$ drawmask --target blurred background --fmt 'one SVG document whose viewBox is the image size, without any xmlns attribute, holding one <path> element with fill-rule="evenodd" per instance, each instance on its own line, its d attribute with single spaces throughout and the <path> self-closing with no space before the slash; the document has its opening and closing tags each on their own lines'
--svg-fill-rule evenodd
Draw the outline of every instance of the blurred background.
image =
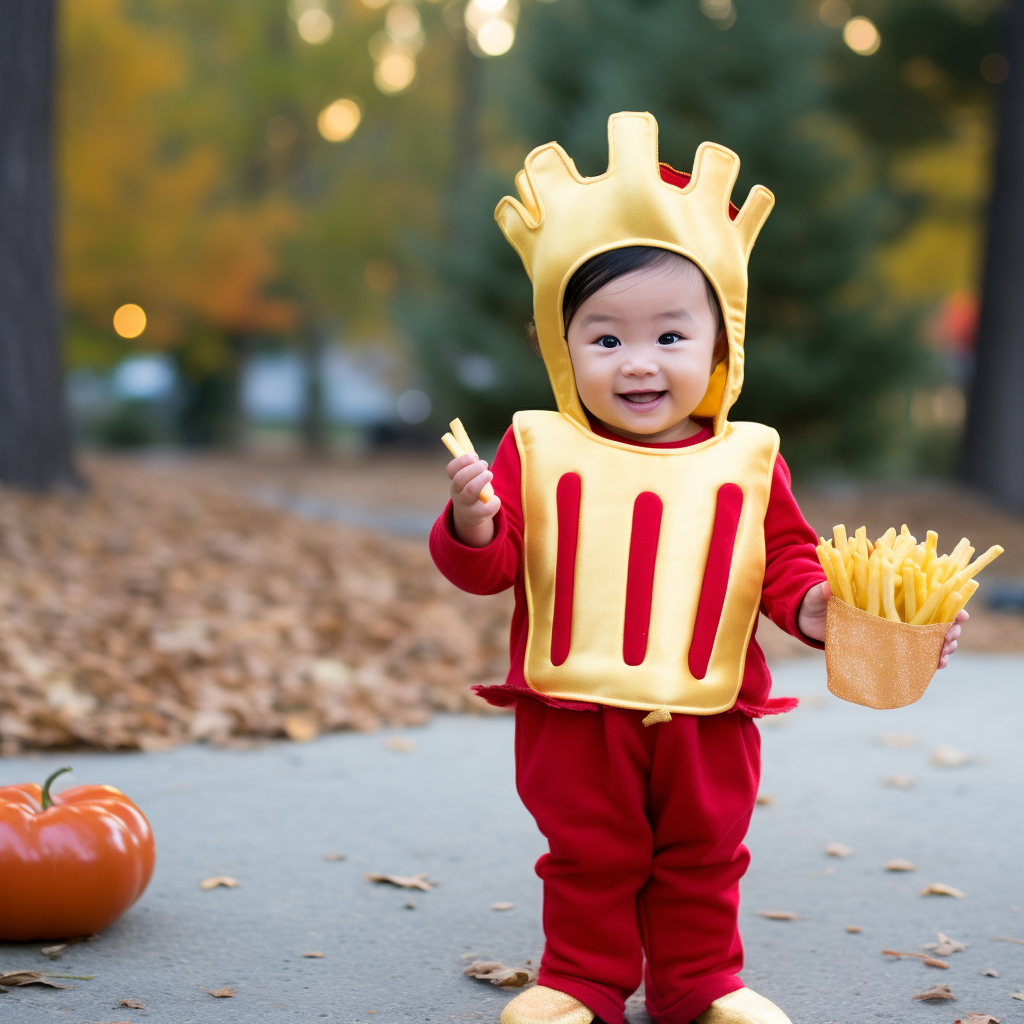
<svg viewBox="0 0 1024 1024">
<path fill-rule="evenodd" d="M 651 110 L 660 123 L 662 159 L 684 170 L 705 138 L 733 147 L 743 160 L 736 196 L 763 182 L 778 199 L 751 258 L 746 384 L 734 416 L 776 426 L 814 526 L 825 532 L 838 520 L 880 531 L 905 519 L 918 534 L 942 521 L 944 551 L 966 532 L 977 546 L 1024 534 L 1024 345 L 1020 333 L 1024 97 L 1011 67 L 1024 46 L 1017 6 L 994 0 L 306 0 L 49 0 L 6 3 L 0 125 L 8 232 L 0 266 L 0 482 L 53 495 L 3 492 L 8 606 L 27 632 L 6 654 L 10 687 L 38 678 L 39 703 L 7 708 L 6 744 L 80 738 L 73 697 L 141 686 L 136 703 L 152 706 L 162 678 L 196 677 L 223 582 L 202 593 L 203 566 L 249 564 L 238 545 L 186 553 L 207 534 L 270 530 L 302 547 L 326 521 L 387 532 L 392 569 L 382 568 L 379 540 L 351 540 L 383 608 L 417 572 L 408 567 L 447 491 L 438 436 L 458 414 L 484 454 L 493 450 L 517 408 L 553 407 L 545 373 L 524 335 L 532 295 L 520 263 L 492 220 L 530 148 L 556 138 L 588 175 L 606 168 L 606 117 L 616 110 Z M 470 674 L 455 672 L 456 655 L 419 650 L 437 678 L 401 668 L 394 635 L 412 628 L 399 614 L 390 637 L 351 632 L 362 613 L 348 607 L 311 639 L 278 622 L 299 696 L 266 698 L 271 733 L 292 713 L 314 731 L 346 723 L 325 713 L 308 686 L 355 687 L 350 674 L 388 649 L 388 677 L 446 691 L 425 704 L 447 707 L 469 679 L 499 676 L 505 605 L 494 606 L 495 637 Z M 192 710 L 156 715 L 143 731 L 152 738 L 259 732 L 240 701 L 180 694 L 180 679 L 164 695 Z M 987 646 L 1020 644 L 1023 560 L 1010 549 Z M 113 603 L 105 627 L 71 642 L 58 626 L 98 583 Z M 176 641 L 152 639 L 173 594 L 193 594 Z M 219 694 L 243 685 L 222 665 L 208 677 Z M 85 741 L 137 746 L 138 716 L 114 738 Z M 86 672 L 78 654 L 51 654 L 91 644 L 99 661 Z M 195 708 L 227 714 L 216 727 L 194 726 Z M 449 618 L 427 630 L 435 647 L 455 628 Z M 203 530 L 181 526 L 202 505 Z M 457 595 L 430 591 L 450 611 Z M 123 682 L 86 682 L 89 670 Z M 281 573 L 298 563 L 281 548 Z M 267 609 L 293 601 L 266 594 Z"/>
</svg>

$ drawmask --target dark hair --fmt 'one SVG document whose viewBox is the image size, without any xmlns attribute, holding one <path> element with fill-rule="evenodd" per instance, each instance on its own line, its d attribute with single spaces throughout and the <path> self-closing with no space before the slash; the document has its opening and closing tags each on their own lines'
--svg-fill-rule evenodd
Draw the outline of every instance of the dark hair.
<svg viewBox="0 0 1024 1024">
<path fill-rule="evenodd" d="M 609 250 L 590 259 L 576 270 L 565 289 L 562 306 L 564 330 L 568 331 L 569 325 L 583 303 L 600 289 L 617 278 L 644 268 L 670 264 L 674 260 L 683 260 L 695 269 L 704 280 L 708 303 L 716 320 L 716 333 L 720 334 L 724 326 L 724 319 L 719 299 L 710 281 L 693 262 L 670 250 L 649 246 L 629 246 Z M 532 320 L 526 327 L 532 349 L 540 353 L 535 324 Z M 715 366 L 725 358 L 725 349 L 720 352 L 716 343 Z"/>
</svg>

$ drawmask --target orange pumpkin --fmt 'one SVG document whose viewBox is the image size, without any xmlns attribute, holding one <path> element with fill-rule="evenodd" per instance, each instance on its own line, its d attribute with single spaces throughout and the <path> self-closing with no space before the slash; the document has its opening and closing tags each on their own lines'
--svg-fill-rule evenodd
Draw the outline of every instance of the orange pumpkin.
<svg viewBox="0 0 1024 1024">
<path fill-rule="evenodd" d="M 71 768 L 61 768 L 48 778 L 43 787 L 30 783 L 0 788 L 0 941 L 24 941 L 71 938 L 102 932 L 136 902 L 150 880 L 155 860 L 155 846 L 149 822 L 135 804 L 114 787 L 102 785 L 74 787 L 55 797 L 49 793 L 54 779 Z"/>
</svg>

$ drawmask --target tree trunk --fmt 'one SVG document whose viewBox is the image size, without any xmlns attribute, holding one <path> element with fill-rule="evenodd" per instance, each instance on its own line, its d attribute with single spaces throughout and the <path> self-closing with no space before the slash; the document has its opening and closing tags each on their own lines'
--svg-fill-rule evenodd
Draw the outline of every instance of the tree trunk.
<svg viewBox="0 0 1024 1024">
<path fill-rule="evenodd" d="M 1002 51 L 1009 61 L 1010 73 L 1001 90 L 998 139 L 976 359 L 962 459 L 962 477 L 1008 507 L 1024 512 L 1024 3 L 1014 0 L 1006 15 Z"/>
<path fill-rule="evenodd" d="M 72 463 L 70 434 L 64 399 L 55 268 L 52 159 L 53 128 L 55 0 L 0 0 L 0 483 L 38 489 L 79 482 Z"/>
</svg>

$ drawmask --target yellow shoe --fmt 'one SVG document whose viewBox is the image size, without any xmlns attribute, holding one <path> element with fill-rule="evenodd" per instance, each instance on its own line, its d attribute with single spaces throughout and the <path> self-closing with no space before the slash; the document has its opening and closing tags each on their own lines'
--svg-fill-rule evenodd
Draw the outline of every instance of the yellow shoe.
<svg viewBox="0 0 1024 1024">
<path fill-rule="evenodd" d="M 784 1012 L 769 1000 L 748 988 L 741 988 L 715 1000 L 707 1010 L 697 1018 L 696 1024 L 791 1024 L 790 1020 Z"/>
<path fill-rule="evenodd" d="M 500 1018 L 501 1024 L 589 1024 L 594 1018 L 594 1014 L 578 1000 L 570 995 L 545 986 L 538 985 L 523 992 L 505 1006 Z"/>
</svg>

